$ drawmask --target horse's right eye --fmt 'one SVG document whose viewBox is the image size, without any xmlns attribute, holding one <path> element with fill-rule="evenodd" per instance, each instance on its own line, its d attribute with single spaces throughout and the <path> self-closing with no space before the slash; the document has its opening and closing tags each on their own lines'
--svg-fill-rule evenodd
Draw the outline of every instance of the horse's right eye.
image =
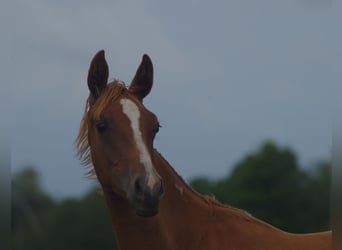
<svg viewBox="0 0 342 250">
<path fill-rule="evenodd" d="M 98 131 L 98 132 L 102 133 L 107 129 L 107 125 L 105 121 L 98 121 L 100 122 L 96 123 L 96 127 Z"/>
</svg>

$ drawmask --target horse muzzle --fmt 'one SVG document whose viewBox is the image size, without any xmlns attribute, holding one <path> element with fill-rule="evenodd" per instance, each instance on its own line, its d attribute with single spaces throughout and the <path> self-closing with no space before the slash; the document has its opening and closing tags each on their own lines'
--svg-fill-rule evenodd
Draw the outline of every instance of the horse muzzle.
<svg viewBox="0 0 342 250">
<path fill-rule="evenodd" d="M 154 216 L 158 214 L 159 206 L 159 202 L 164 192 L 162 180 L 156 177 L 145 178 L 143 177 L 139 177 L 133 182 L 127 197 L 133 208 L 138 216 L 145 217 L 149 217 Z M 152 181 L 151 178 L 155 178 Z"/>
</svg>

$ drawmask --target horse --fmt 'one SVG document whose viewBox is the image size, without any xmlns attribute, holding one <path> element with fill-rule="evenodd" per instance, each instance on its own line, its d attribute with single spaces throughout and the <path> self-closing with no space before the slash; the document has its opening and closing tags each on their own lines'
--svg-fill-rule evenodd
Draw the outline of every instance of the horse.
<svg viewBox="0 0 342 250">
<path fill-rule="evenodd" d="M 160 126 L 157 116 L 145 107 L 143 103 L 144 98 L 150 93 L 153 83 L 153 65 L 149 56 L 144 53 L 142 60 L 130 85 L 126 86 L 124 82 L 118 80 L 114 80 L 108 83 L 109 72 L 104 50 L 100 50 L 91 60 L 87 80 L 89 93 L 76 142 L 78 154 L 83 164 L 91 166 L 90 174 L 98 180 L 111 218 L 118 247 L 122 250 L 235 250 L 307 250 L 326 250 L 332 247 L 332 231 L 304 234 L 294 234 L 283 231 L 254 217 L 242 210 L 226 205 L 221 204 L 212 197 L 201 195 L 190 188 L 158 151 L 152 145 Z"/>
</svg>

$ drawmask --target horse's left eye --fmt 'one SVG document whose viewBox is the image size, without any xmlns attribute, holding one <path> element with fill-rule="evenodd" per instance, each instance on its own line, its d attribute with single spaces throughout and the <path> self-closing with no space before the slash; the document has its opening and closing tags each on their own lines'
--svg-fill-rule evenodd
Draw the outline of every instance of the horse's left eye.
<svg viewBox="0 0 342 250">
<path fill-rule="evenodd" d="M 159 130 L 161 127 L 162 126 L 158 123 L 155 129 L 155 134 L 159 132 Z"/>
<path fill-rule="evenodd" d="M 107 129 L 107 125 L 106 122 L 102 121 L 98 121 L 100 122 L 96 123 L 96 127 L 98 131 L 98 132 L 102 133 L 103 132 Z"/>
</svg>

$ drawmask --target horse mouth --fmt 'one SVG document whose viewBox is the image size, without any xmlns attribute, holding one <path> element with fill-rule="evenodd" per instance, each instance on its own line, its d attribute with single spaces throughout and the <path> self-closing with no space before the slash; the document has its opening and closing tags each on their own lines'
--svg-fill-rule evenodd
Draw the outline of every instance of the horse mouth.
<svg viewBox="0 0 342 250">
<path fill-rule="evenodd" d="M 148 217 L 152 217 L 158 214 L 159 210 L 159 202 L 158 200 L 153 202 L 152 204 L 148 202 L 140 201 L 136 200 L 132 202 L 132 205 L 135 212 L 139 217 L 143 217 L 147 218 Z"/>
<path fill-rule="evenodd" d="M 136 210 L 136 214 L 140 217 L 142 217 L 146 218 L 156 216 L 158 214 L 158 210 L 157 208 L 155 209 L 150 209 Z"/>
</svg>

